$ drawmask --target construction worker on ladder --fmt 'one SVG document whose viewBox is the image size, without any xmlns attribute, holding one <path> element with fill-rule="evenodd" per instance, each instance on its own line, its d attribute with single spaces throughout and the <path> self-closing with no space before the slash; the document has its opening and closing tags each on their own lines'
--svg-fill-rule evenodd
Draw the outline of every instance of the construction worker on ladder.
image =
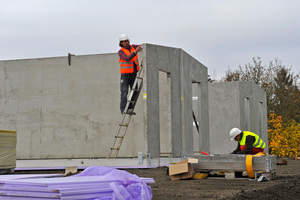
<svg viewBox="0 0 300 200">
<path fill-rule="evenodd" d="M 129 86 L 131 90 L 134 83 L 136 76 L 137 73 L 139 69 L 139 64 L 137 52 L 141 51 L 142 47 L 139 45 L 130 45 L 130 41 L 128 36 L 125 34 L 121 34 L 119 38 L 119 45 L 121 48 L 118 53 L 119 57 L 120 69 L 121 76 L 120 81 L 120 92 L 121 90 L 120 106 L 121 114 L 123 114 L 126 106 L 127 100 L 128 88 Z M 129 106 L 127 110 L 126 114 L 135 115 L 131 106 Z"/>
<path fill-rule="evenodd" d="M 230 136 L 232 141 L 234 140 L 238 142 L 238 146 L 237 147 L 231 154 L 256 154 L 260 152 L 263 152 L 266 145 L 264 141 L 256 134 L 249 131 L 241 131 L 241 130 L 237 128 L 233 128 L 229 133 Z"/>
</svg>

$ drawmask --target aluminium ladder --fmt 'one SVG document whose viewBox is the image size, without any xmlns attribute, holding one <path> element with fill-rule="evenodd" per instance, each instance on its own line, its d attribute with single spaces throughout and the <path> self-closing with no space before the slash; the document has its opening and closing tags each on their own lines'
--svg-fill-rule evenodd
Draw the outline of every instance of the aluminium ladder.
<svg viewBox="0 0 300 200">
<path fill-rule="evenodd" d="M 119 124 L 119 128 L 117 134 L 115 135 L 113 143 L 111 149 L 110 147 L 110 152 L 108 156 L 107 157 L 108 159 L 113 157 L 114 158 L 116 158 L 118 154 L 125 136 L 128 127 L 132 116 L 132 114 L 127 114 L 127 110 L 131 104 L 133 111 L 134 111 L 135 106 L 142 88 L 143 84 L 143 79 L 141 76 L 143 67 L 141 64 L 135 80 L 130 92 L 126 106 L 124 110 L 123 117 L 121 123 Z"/>
</svg>

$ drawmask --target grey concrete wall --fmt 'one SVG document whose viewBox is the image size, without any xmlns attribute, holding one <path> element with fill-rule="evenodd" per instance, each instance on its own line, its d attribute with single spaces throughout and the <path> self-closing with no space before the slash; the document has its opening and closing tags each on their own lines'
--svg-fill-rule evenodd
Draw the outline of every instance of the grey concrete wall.
<svg viewBox="0 0 300 200">
<path fill-rule="evenodd" d="M 192 110 L 192 82 L 197 81 L 200 85 L 198 93 L 200 94 L 199 98 L 202 99 L 197 118 L 200 120 L 201 125 L 200 137 L 203 142 L 202 146 L 203 150 L 209 150 L 209 137 L 208 114 L 208 100 L 207 77 L 207 68 L 199 62 L 182 50 L 179 49 L 147 44 L 145 53 L 146 55 L 146 69 L 147 79 L 146 83 L 147 103 L 147 132 L 147 141 L 148 151 L 155 157 L 159 156 L 160 154 L 159 150 L 161 149 L 159 140 L 161 132 L 160 131 L 159 107 L 157 102 L 159 102 L 159 82 L 158 78 L 159 70 L 168 73 L 170 77 L 171 87 L 171 132 L 172 156 L 177 157 L 183 155 L 192 155 L 194 150 L 194 146 Z"/>
<path fill-rule="evenodd" d="M 243 130 L 251 131 L 261 136 L 266 143 L 268 142 L 267 121 L 267 114 L 266 93 L 258 86 L 252 82 L 228 82 L 224 83 L 218 82 L 220 83 L 209 83 L 208 87 L 209 89 L 209 107 L 210 113 L 209 117 L 210 131 L 210 140 L 211 144 L 210 149 L 210 153 L 217 154 L 226 154 L 231 152 L 237 147 L 237 142 L 230 140 L 229 132 L 233 127 L 237 127 Z M 264 151 L 268 153 L 268 145 Z"/>
<path fill-rule="evenodd" d="M 255 133 L 257 133 L 261 136 L 264 141 L 268 141 L 268 122 L 267 103 L 267 99 L 266 92 L 261 88 L 257 85 L 253 83 L 254 93 L 256 96 L 257 101 L 254 101 L 255 116 L 254 117 L 255 121 L 253 129 Z M 268 142 L 266 142 L 266 152 L 269 152 Z"/>
<path fill-rule="evenodd" d="M 67 56 L 63 57 L 0 61 L 0 129 L 17 130 L 17 159 L 97 158 L 107 156 L 113 141 L 114 136 L 118 130 L 121 117 L 119 106 L 120 93 L 119 88 L 119 82 L 120 78 L 118 58 L 117 53 L 107 54 L 73 56 L 69 67 Z M 203 149 L 209 149 L 208 109 L 207 68 L 189 55 L 180 49 L 148 44 L 143 44 L 144 49 L 139 55 L 140 62 L 144 67 L 144 86 L 141 94 L 144 98 L 140 97 L 136 107 L 137 116 L 133 116 L 118 156 L 123 157 L 137 157 L 139 151 L 147 155 L 151 153 L 152 157 L 159 157 L 161 151 L 169 151 L 173 157 L 179 157 L 183 153 L 190 156 L 193 152 L 192 101 L 192 81 L 199 81 L 198 93 L 201 100 L 197 116 L 201 124 L 200 140 L 203 141 Z M 159 95 L 167 93 L 166 98 Z"/>
<path fill-rule="evenodd" d="M 186 75 L 187 82 L 186 85 L 191 93 L 188 94 L 185 99 L 188 99 L 189 108 L 186 113 L 187 117 L 193 122 L 193 116 L 190 112 L 189 109 L 193 110 L 197 121 L 199 125 L 199 134 L 197 131 L 198 137 L 194 136 L 194 140 L 197 139 L 199 140 L 199 146 L 193 147 L 190 145 L 193 141 L 189 140 L 185 145 L 189 145 L 189 152 L 196 150 L 194 149 L 199 149 L 199 151 L 203 151 L 207 152 L 210 148 L 209 124 L 208 87 L 208 81 L 207 68 L 189 55 L 185 52 L 186 60 L 182 63 L 187 63 L 190 68 L 190 74 Z M 189 122 L 189 128 L 188 132 L 189 134 L 189 138 L 192 138 L 191 134 L 197 129 L 191 125 L 194 124 Z M 185 71 L 186 67 L 187 66 L 183 66 L 181 71 Z M 198 100 L 193 101 L 193 97 L 197 97 Z M 189 58 L 190 62 L 186 62 Z M 196 104 L 195 108 L 192 104 Z"/>
<path fill-rule="evenodd" d="M 1 93 L 0 124 L 2 129 L 17 130 L 17 159 L 59 158 L 106 157 L 112 142 L 113 136 L 118 129 L 118 124 L 120 120 L 119 101 L 119 67 L 117 54 L 104 54 L 98 55 L 77 56 L 72 57 L 71 66 L 68 65 L 67 57 L 19 60 L 11 61 L 4 61 L 0 62 L 0 69 Z M 143 137 L 142 133 L 144 124 L 134 117 L 128 131 L 128 136 L 122 147 L 122 151 L 119 155 L 134 156 L 139 151 L 143 151 Z M 141 108 L 137 107 L 138 112 L 142 112 Z"/>
<path fill-rule="evenodd" d="M 179 70 L 179 66 L 180 56 L 179 58 L 180 49 L 164 47 L 160 46 L 152 45 L 147 44 L 143 51 L 146 56 L 146 64 L 145 66 L 146 70 L 146 74 L 144 88 L 146 89 L 145 93 L 147 94 L 146 109 L 145 115 L 147 120 L 145 133 L 147 138 L 147 152 L 151 154 L 154 157 L 160 157 L 160 121 L 159 112 L 160 114 L 159 105 L 159 71 L 170 73 L 171 91 L 172 96 L 171 98 L 171 122 L 172 126 L 171 130 L 172 134 L 171 139 L 172 148 L 172 152 L 173 156 L 179 156 L 181 149 L 181 133 L 180 98 L 180 84 L 176 84 L 180 78 Z"/>
</svg>

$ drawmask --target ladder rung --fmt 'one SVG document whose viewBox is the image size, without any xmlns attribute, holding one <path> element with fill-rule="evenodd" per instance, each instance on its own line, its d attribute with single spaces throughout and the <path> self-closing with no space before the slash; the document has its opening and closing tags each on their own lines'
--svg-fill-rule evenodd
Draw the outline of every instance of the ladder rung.
<svg viewBox="0 0 300 200">
<path fill-rule="evenodd" d="M 111 150 L 119 150 L 119 148 L 111 148 Z"/>
<path fill-rule="evenodd" d="M 140 79 L 144 79 L 141 77 L 136 77 L 136 78 Z"/>
<path fill-rule="evenodd" d="M 128 124 L 119 124 L 119 126 L 123 126 L 128 127 Z"/>
<path fill-rule="evenodd" d="M 129 101 L 127 102 L 134 103 L 135 103 L 135 101 Z"/>
<path fill-rule="evenodd" d="M 135 91 L 141 91 L 138 89 L 132 89 Z"/>
<path fill-rule="evenodd" d="M 115 138 L 124 138 L 124 136 L 115 136 Z"/>
</svg>

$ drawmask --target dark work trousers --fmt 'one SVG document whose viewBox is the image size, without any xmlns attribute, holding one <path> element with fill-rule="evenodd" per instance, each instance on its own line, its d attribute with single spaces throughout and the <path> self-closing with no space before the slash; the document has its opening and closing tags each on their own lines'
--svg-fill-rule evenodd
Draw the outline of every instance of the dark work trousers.
<svg viewBox="0 0 300 200">
<path fill-rule="evenodd" d="M 127 103 L 128 88 L 132 89 L 136 76 L 136 73 L 129 73 L 127 74 L 121 74 L 120 87 L 121 94 L 120 101 L 120 107 L 121 113 L 123 113 Z M 131 106 L 130 105 L 128 109 L 130 109 L 133 107 Z"/>
</svg>

